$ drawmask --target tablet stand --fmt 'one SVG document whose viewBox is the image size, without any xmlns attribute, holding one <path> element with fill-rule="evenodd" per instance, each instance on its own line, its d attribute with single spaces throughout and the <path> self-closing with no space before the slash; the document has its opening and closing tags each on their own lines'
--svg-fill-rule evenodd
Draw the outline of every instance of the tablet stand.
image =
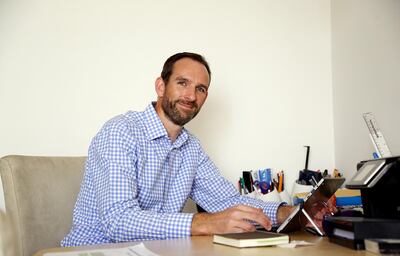
<svg viewBox="0 0 400 256">
<path fill-rule="evenodd" d="M 304 215 L 313 226 L 317 232 L 320 236 L 324 236 L 323 232 L 321 232 L 321 231 L 309 215 L 303 207 L 302 210 L 301 210 Z"/>
</svg>

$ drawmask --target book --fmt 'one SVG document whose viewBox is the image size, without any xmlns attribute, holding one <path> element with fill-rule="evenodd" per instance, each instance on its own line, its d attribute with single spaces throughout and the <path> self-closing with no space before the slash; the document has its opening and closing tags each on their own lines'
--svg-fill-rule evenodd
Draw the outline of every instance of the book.
<svg viewBox="0 0 400 256">
<path fill-rule="evenodd" d="M 289 236 L 285 234 L 271 232 L 265 231 L 256 231 L 252 232 L 236 233 L 213 235 L 213 242 L 215 243 L 222 244 L 240 248 L 245 247 L 271 246 L 281 244 L 285 244 L 289 243 Z"/>
<path fill-rule="evenodd" d="M 365 249 L 370 252 L 378 254 L 400 254 L 400 239 L 365 239 Z"/>
<path fill-rule="evenodd" d="M 358 206 L 362 205 L 361 194 L 360 190 L 352 189 L 339 189 L 335 192 L 336 200 L 336 206 L 342 207 L 347 206 Z"/>
</svg>

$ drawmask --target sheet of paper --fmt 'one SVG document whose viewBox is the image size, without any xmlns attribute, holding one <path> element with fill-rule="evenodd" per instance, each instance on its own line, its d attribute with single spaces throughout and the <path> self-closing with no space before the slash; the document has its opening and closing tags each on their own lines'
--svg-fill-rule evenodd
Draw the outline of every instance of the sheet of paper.
<svg viewBox="0 0 400 256">
<path fill-rule="evenodd" d="M 90 250 L 86 250 L 70 252 L 63 252 L 45 253 L 44 256 L 159 256 L 145 247 L 143 243 L 141 243 L 136 245 L 127 247 L 120 248 L 102 249 Z"/>
<path fill-rule="evenodd" d="M 289 243 L 287 244 L 276 245 L 279 247 L 284 248 L 293 248 L 306 246 L 310 246 L 315 245 L 315 243 L 311 243 L 306 241 L 298 240 L 294 240 Z"/>
</svg>

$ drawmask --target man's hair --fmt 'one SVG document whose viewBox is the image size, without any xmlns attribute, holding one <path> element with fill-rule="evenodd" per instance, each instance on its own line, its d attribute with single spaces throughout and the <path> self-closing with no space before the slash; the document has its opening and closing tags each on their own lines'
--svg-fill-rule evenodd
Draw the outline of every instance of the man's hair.
<svg viewBox="0 0 400 256">
<path fill-rule="evenodd" d="M 206 67 L 208 73 L 211 81 L 211 73 L 210 68 L 207 62 L 204 57 L 200 55 L 195 53 L 186 52 L 182 52 L 173 55 L 168 58 L 164 64 L 163 69 L 161 73 L 161 77 L 166 84 L 167 84 L 172 73 L 174 64 L 179 60 L 183 58 L 189 58 L 193 60 L 198 62 Z"/>
</svg>

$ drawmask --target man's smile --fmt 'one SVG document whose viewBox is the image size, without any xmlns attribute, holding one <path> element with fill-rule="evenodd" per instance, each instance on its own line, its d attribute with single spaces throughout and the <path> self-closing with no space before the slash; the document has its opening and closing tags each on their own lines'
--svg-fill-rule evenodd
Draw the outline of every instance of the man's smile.
<svg viewBox="0 0 400 256">
<path fill-rule="evenodd" d="M 191 102 L 179 101 L 176 103 L 182 108 L 185 110 L 189 110 L 191 111 L 196 109 L 197 108 L 195 103 Z"/>
</svg>

